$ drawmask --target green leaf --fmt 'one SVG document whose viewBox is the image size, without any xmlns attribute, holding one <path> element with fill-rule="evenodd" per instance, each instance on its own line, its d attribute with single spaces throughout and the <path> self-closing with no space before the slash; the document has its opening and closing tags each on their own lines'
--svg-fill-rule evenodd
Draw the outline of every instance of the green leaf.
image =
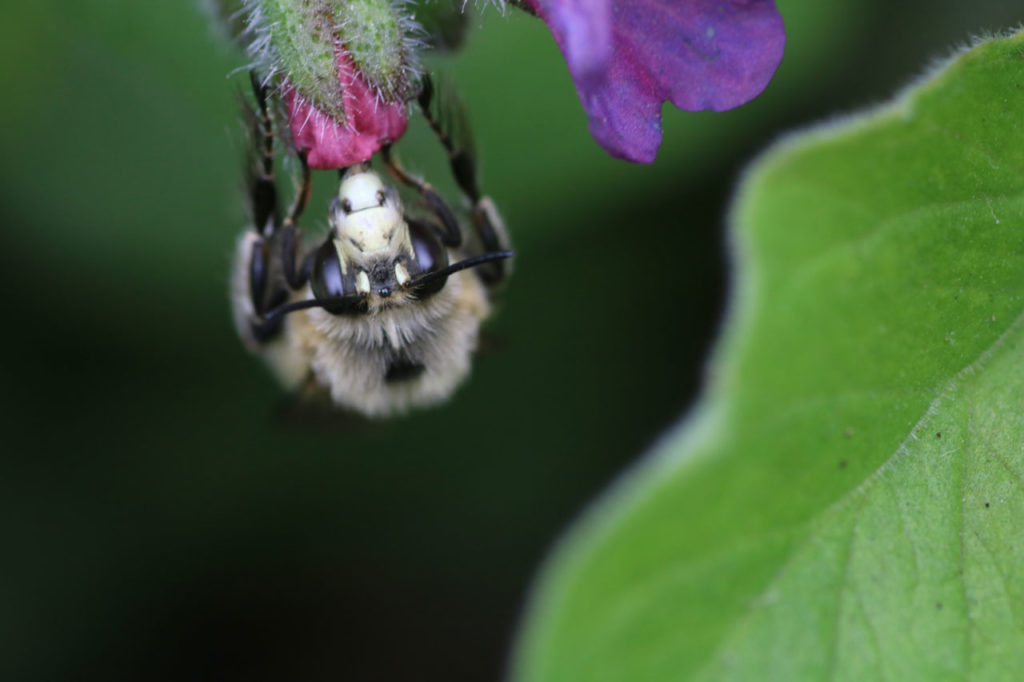
<svg viewBox="0 0 1024 682">
<path fill-rule="evenodd" d="M 533 596 L 514 664 L 514 678 L 523 682 L 725 680 L 1010 680 L 1024 674 L 1024 137 L 1024 34 L 981 44 L 957 57 L 885 107 L 785 139 L 765 154 L 745 177 L 732 216 L 737 278 L 727 330 L 711 367 L 707 394 L 688 423 L 591 510 L 558 547 Z"/>
</svg>

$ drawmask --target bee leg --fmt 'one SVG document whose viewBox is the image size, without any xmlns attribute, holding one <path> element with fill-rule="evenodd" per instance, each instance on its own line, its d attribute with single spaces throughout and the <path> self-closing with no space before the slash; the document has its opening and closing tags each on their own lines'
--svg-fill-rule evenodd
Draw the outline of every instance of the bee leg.
<svg viewBox="0 0 1024 682">
<path fill-rule="evenodd" d="M 381 157 L 392 176 L 420 194 L 440 221 L 438 232 L 442 242 L 446 246 L 453 248 L 459 247 L 462 242 L 461 230 L 452 210 L 444 200 L 430 185 L 407 172 L 392 154 L 390 144 L 381 148 Z"/>
<path fill-rule="evenodd" d="M 424 74 L 418 103 L 423 116 L 447 152 L 453 175 L 461 190 L 472 202 L 472 219 L 474 228 L 480 240 L 480 247 L 485 254 L 509 249 L 504 224 L 492 200 L 486 196 L 482 196 L 479 187 L 473 142 L 465 110 L 460 99 L 452 87 L 442 88 L 437 104 L 437 116 L 433 112 L 434 86 L 429 74 Z M 504 260 L 497 260 L 480 267 L 478 271 L 484 282 L 492 286 L 503 280 L 507 274 L 507 266 Z"/>
<path fill-rule="evenodd" d="M 277 336 L 282 327 L 282 319 L 265 320 L 264 316 L 270 311 L 286 303 L 289 297 L 289 291 L 281 285 L 280 273 L 273 268 L 273 248 L 271 240 L 263 237 L 254 231 L 249 231 L 245 241 L 248 245 L 248 254 L 242 254 L 248 261 L 248 293 L 251 305 L 248 316 L 248 326 L 253 340 L 259 345 L 263 345 Z"/>
<path fill-rule="evenodd" d="M 296 227 L 298 219 L 308 205 L 312 193 L 311 173 L 305 153 L 299 153 L 301 168 L 301 178 L 295 191 L 295 197 L 286 217 L 281 218 L 274 171 L 274 120 L 269 105 L 268 87 L 261 83 L 256 71 L 250 71 L 250 80 L 256 105 L 255 109 L 242 102 L 254 148 L 247 174 L 248 179 L 250 207 L 257 234 L 264 240 L 259 247 L 263 252 L 261 259 L 252 258 L 251 263 L 254 310 L 262 312 L 269 282 L 283 277 L 287 286 L 294 290 L 301 288 L 308 279 L 308 257 L 297 267 L 297 254 L 300 235 Z M 270 251 L 276 251 L 279 257 L 272 274 Z M 275 299 L 280 292 L 273 291 Z"/>
<path fill-rule="evenodd" d="M 481 242 L 484 253 L 491 253 L 508 250 L 509 244 L 504 223 L 500 216 L 494 203 L 489 197 L 485 196 L 475 202 L 472 213 L 472 221 Z M 480 266 L 477 271 L 483 281 L 487 284 L 492 286 L 501 283 L 508 274 L 508 266 L 505 260 L 496 260 Z"/>
<path fill-rule="evenodd" d="M 474 146 L 463 104 L 454 89 L 446 82 L 437 101 L 437 116 L 432 109 L 434 98 L 434 86 L 430 75 L 425 73 L 422 80 L 422 88 L 418 97 L 418 104 L 424 118 L 448 154 L 449 163 L 457 183 L 464 193 L 475 203 L 480 199 L 480 195 L 477 180 Z"/>
<path fill-rule="evenodd" d="M 242 100 L 242 110 L 246 121 L 253 150 L 246 171 L 250 208 L 256 230 L 262 235 L 267 236 L 271 235 L 280 223 L 280 214 L 274 172 L 274 129 L 273 118 L 268 106 L 268 93 L 267 86 L 261 84 L 258 77 L 254 71 L 250 71 L 250 80 L 256 104 L 256 110 Z"/>
<path fill-rule="evenodd" d="M 308 205 L 312 192 L 311 171 L 308 163 L 306 151 L 298 152 L 302 173 L 299 185 L 296 189 L 296 193 L 295 198 L 287 216 L 284 221 L 285 225 L 291 224 L 295 225 L 302 214 Z"/>
<path fill-rule="evenodd" d="M 252 338 L 259 344 L 265 343 L 277 335 L 281 327 L 281 320 L 264 321 L 264 314 L 287 302 L 291 291 L 300 289 L 306 281 L 308 268 L 305 263 L 296 268 L 299 239 L 296 222 L 308 204 L 311 193 L 311 173 L 304 154 L 299 155 L 302 171 L 293 202 L 286 217 L 282 220 L 274 170 L 274 120 L 269 105 L 268 87 L 262 83 L 254 71 L 249 72 L 256 108 L 244 104 L 243 113 L 246 117 L 253 146 L 247 173 L 250 205 L 254 225 L 244 240 L 243 253 L 238 256 L 245 261 L 236 266 L 247 270 L 248 292 L 250 303 L 249 322 Z"/>
<path fill-rule="evenodd" d="M 296 269 L 298 258 L 297 232 L 293 222 L 287 222 L 275 236 L 267 240 L 253 233 L 249 262 L 249 282 L 253 313 L 249 319 L 253 338 L 262 344 L 274 338 L 282 328 L 283 318 L 274 313 L 287 303 L 291 292 L 301 289 L 308 280 L 311 266 L 311 253 L 302 259 L 302 265 Z M 272 255 L 275 245 L 278 250 L 278 268 L 274 269 Z"/>
<path fill-rule="evenodd" d="M 275 337 L 281 328 L 280 321 L 275 324 L 267 324 L 263 322 L 266 312 L 286 302 L 289 294 L 275 280 L 273 265 L 273 254 L 269 241 L 253 229 L 249 229 L 241 237 L 236 248 L 232 279 L 232 289 L 233 313 L 237 330 L 245 343 L 255 353 Z"/>
<path fill-rule="evenodd" d="M 252 228 L 244 239 L 241 248 L 247 252 L 238 256 L 247 262 L 241 266 L 247 268 L 248 292 L 253 312 L 257 315 L 261 314 L 266 302 L 270 278 L 270 245 L 267 239 L 273 233 L 278 222 L 278 204 L 273 166 L 274 148 L 273 122 L 268 107 L 266 86 L 262 85 L 254 71 L 250 71 L 250 80 L 256 105 L 256 109 L 243 100 L 242 105 L 253 150 L 246 171 L 249 202 L 253 220 Z"/>
<path fill-rule="evenodd" d="M 280 249 L 283 274 L 288 286 L 294 290 L 300 289 L 308 281 L 311 259 L 307 254 L 302 263 L 297 269 L 298 251 L 300 239 L 300 234 L 296 226 L 298 219 L 308 204 L 312 191 L 311 173 L 305 151 L 299 154 L 302 171 L 301 181 L 296 190 L 296 195 L 287 217 L 284 219 L 280 233 Z"/>
</svg>

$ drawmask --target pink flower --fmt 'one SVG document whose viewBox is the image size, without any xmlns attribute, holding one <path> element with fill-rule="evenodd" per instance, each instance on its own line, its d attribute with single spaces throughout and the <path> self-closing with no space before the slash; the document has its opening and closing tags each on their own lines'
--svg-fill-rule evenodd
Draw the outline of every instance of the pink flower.
<svg viewBox="0 0 1024 682">
<path fill-rule="evenodd" d="M 538 14 L 548 26 L 565 57 L 594 137 L 612 156 L 643 163 L 654 161 L 661 138 L 661 105 L 665 100 L 686 111 L 732 109 L 761 94 L 781 61 L 785 40 L 783 22 L 772 0 L 518 0 L 520 4 Z"/>
<path fill-rule="evenodd" d="M 343 120 L 320 109 L 301 96 L 290 82 L 285 80 L 283 87 L 292 137 L 298 150 L 306 152 L 309 165 L 314 169 L 338 169 L 368 160 L 386 143 L 401 138 L 408 124 L 404 102 L 385 102 L 357 69 L 344 47 L 338 45 L 336 52 Z"/>
</svg>

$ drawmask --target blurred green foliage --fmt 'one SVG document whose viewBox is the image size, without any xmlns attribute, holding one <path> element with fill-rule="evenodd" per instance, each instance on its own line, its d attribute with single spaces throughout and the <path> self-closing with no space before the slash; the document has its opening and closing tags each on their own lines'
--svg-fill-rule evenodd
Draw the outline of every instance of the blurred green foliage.
<svg viewBox="0 0 1024 682">
<path fill-rule="evenodd" d="M 975 47 L 888 105 L 789 137 L 757 160 L 741 185 L 730 228 L 738 269 L 729 321 L 710 372 L 713 378 L 692 420 L 587 515 L 549 562 L 533 603 L 518 662 L 520 680 L 611 682 L 867 680 L 1012 680 L 1024 666 L 1024 530 L 1024 491 L 1019 484 L 1024 462 L 1024 135 L 1019 119 L 1024 103 L 1024 33 Z"/>
<path fill-rule="evenodd" d="M 924 61 L 975 30 L 1019 22 L 1020 8 L 1010 1 L 878 3 L 779 0 L 789 33 L 786 59 L 765 95 L 743 109 L 719 115 L 665 111 L 665 140 L 657 164 L 637 167 L 610 159 L 590 138 L 564 64 L 543 24 L 488 11 L 472 19 L 466 49 L 437 63 L 452 75 L 471 110 L 486 189 L 501 205 L 518 251 L 516 270 L 469 384 L 443 408 L 380 424 L 294 410 L 233 336 L 226 297 L 229 253 L 244 222 L 240 183 L 241 146 L 234 93 L 244 88 L 243 59 L 191 4 L 116 0 L 44 0 L 0 5 L 0 144 L 0 194 L 5 212 L 0 273 L 8 297 L 0 396 L 4 445 L 0 463 L 0 526 L 7 543 L 0 584 L 0 677 L 7 679 L 413 679 L 480 680 L 499 676 L 527 583 L 546 547 L 583 504 L 682 413 L 698 389 L 703 361 L 723 307 L 722 211 L 740 165 L 782 129 L 885 97 Z M 407 164 L 450 188 L 438 145 L 417 120 L 399 150 Z M 334 177 L 322 174 L 305 227 L 318 227 Z"/>
</svg>

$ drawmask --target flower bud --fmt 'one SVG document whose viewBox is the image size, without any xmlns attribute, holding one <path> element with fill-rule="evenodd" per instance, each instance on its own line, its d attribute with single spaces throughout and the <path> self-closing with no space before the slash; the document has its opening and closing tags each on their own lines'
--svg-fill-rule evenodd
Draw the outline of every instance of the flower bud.
<svg viewBox="0 0 1024 682">
<path fill-rule="evenodd" d="M 289 124 L 296 147 L 307 154 L 311 168 L 339 168 L 366 160 L 385 143 L 401 137 L 406 127 L 405 101 L 415 93 L 415 78 L 418 71 L 413 48 L 416 27 L 411 18 L 389 0 L 245 0 L 251 51 L 267 78 L 279 76 L 288 110 Z"/>
</svg>

